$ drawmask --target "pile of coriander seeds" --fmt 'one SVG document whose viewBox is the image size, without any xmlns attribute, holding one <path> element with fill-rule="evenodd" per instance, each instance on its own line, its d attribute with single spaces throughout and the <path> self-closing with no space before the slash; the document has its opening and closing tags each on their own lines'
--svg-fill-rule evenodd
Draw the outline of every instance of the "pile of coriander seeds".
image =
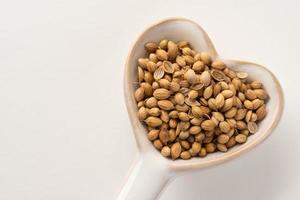
<svg viewBox="0 0 300 200">
<path fill-rule="evenodd" d="M 232 147 L 236 145 L 245 143 L 251 134 L 255 134 L 258 128 L 257 123 L 263 119 L 266 115 L 266 109 L 265 102 L 268 96 L 262 84 L 259 80 L 249 82 L 247 73 L 234 71 L 226 66 L 224 62 L 220 60 L 213 60 L 207 52 L 195 52 L 187 41 L 176 42 L 169 40 L 161 40 L 159 43 L 151 42 L 145 44 L 145 49 L 148 53 L 146 58 L 138 58 L 138 87 L 134 94 L 138 109 L 138 118 L 146 125 L 148 132 L 148 139 L 153 143 L 154 147 L 160 151 L 163 156 L 173 159 L 189 159 L 193 157 L 205 157 L 207 154 L 219 151 L 226 152 Z"/>
</svg>

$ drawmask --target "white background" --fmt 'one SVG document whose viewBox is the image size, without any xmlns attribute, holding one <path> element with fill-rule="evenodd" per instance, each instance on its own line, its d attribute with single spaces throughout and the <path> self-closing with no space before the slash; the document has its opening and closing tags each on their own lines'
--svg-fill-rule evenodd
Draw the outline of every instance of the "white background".
<svg viewBox="0 0 300 200">
<path fill-rule="evenodd" d="M 60 0 L 43 1 L 35 0 L 1 0 L 0 5 L 0 200 L 110 200 L 115 196 L 137 152 L 123 97 L 123 68 L 128 51 L 136 38 L 148 25 L 166 17 L 181 16 L 195 20 L 207 31 L 220 54 L 224 57 L 253 61 L 269 67 L 277 76 L 281 82 L 285 93 L 285 111 L 280 124 L 272 136 L 254 150 L 233 161 L 217 167 L 177 178 L 162 195 L 161 200 L 201 199 L 212 200 L 224 199 L 229 200 L 298 200 L 300 196 L 300 136 L 299 129 L 300 97 L 299 93 L 300 69 L 299 49 L 300 45 L 300 4 L 298 0 L 280 1 L 223 1 L 201 0 L 179 1 L 172 0 L 156 1 L 110 1 L 96 0 L 92 1 Z"/>
</svg>

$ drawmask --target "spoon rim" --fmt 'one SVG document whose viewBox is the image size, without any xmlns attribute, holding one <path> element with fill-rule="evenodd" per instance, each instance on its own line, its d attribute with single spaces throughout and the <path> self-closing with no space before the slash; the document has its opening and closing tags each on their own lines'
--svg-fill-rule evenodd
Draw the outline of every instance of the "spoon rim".
<svg viewBox="0 0 300 200">
<path fill-rule="evenodd" d="M 262 65 L 252 62 L 239 60 L 234 60 L 222 58 L 223 59 L 239 65 L 246 64 L 256 65 L 254 66 L 261 68 L 269 73 L 274 81 L 274 83 L 278 97 L 278 102 L 275 109 L 277 110 L 273 117 L 272 122 L 268 129 L 259 137 L 248 145 L 243 148 L 239 149 L 235 151 L 229 151 L 225 153 L 219 157 L 208 159 L 208 160 L 191 163 L 187 161 L 183 162 L 178 162 L 164 158 L 164 159 L 168 161 L 170 169 L 176 171 L 184 171 L 194 169 L 198 169 L 217 165 L 236 158 L 242 154 L 248 152 L 259 144 L 263 142 L 272 132 L 278 124 L 281 118 L 283 112 L 284 106 L 284 96 L 282 88 L 279 81 L 273 73 L 266 67 Z M 124 74 L 124 94 L 127 111 L 130 119 L 131 124 L 133 128 L 138 124 L 135 123 L 141 123 L 137 120 L 133 120 L 136 116 L 135 110 L 131 108 L 130 100 L 134 94 L 129 94 L 130 89 L 129 88 L 128 80 L 131 67 L 130 68 L 129 63 L 133 53 L 139 44 L 137 43 L 143 35 L 151 29 L 164 23 L 175 21 L 183 21 L 188 22 L 196 26 L 203 34 L 206 41 L 211 54 L 215 58 L 220 58 L 210 38 L 204 29 L 197 23 L 189 19 L 184 18 L 180 17 L 171 17 L 159 21 L 149 26 L 141 33 L 138 36 L 131 48 L 128 54 L 125 65 Z M 133 130 L 138 150 L 142 152 L 144 148 L 139 140 L 138 134 L 136 130 Z M 145 134 L 143 137 L 147 137 Z M 154 146 L 152 150 L 155 150 Z"/>
</svg>

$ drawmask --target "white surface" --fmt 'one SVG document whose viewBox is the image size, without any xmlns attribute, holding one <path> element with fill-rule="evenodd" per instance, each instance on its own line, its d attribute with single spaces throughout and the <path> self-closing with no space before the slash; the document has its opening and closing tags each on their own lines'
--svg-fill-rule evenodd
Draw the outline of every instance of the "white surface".
<svg viewBox="0 0 300 200">
<path fill-rule="evenodd" d="M 218 1 L 163 1 L 33 1 L 13 1 L 0 2 L 0 171 L 0 199 L 11 200 L 48 200 L 52 199 L 93 200 L 108 200 L 113 199 L 136 155 L 136 148 L 125 107 L 122 88 L 123 66 L 130 47 L 140 32 L 148 25 L 162 18 L 173 16 L 181 16 L 190 18 L 202 25 L 213 41 L 220 55 L 226 58 L 234 58 L 252 61 L 268 66 L 278 77 L 284 89 L 286 102 L 284 115 L 278 128 L 268 140 L 254 150 L 238 159 L 217 167 L 177 178 L 166 190 L 162 196 L 161 200 L 200 199 L 215 200 L 219 199 L 244 200 L 296 200 L 300 198 L 300 139 L 297 115 L 300 111 L 300 95 L 295 93 L 299 88 L 298 84 L 300 71 L 299 65 L 300 27 L 298 9 L 300 5 L 299 1 Z"/>
</svg>

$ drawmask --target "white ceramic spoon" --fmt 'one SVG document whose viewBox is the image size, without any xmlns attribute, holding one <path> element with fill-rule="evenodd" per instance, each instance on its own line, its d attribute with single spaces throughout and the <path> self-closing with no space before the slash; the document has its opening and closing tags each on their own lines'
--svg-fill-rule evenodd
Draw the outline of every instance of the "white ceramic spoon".
<svg viewBox="0 0 300 200">
<path fill-rule="evenodd" d="M 129 115 L 140 154 L 126 181 L 126 183 L 119 194 L 117 199 L 122 200 L 152 200 L 157 198 L 164 187 L 170 179 L 183 172 L 188 172 L 222 163 L 237 157 L 253 148 L 267 138 L 278 123 L 282 114 L 284 102 L 282 89 L 276 77 L 266 68 L 257 64 L 248 62 L 222 59 L 229 67 L 235 70 L 247 72 L 250 78 L 261 80 L 270 97 L 267 106 L 268 113 L 264 120 L 259 124 L 259 128 L 257 133 L 249 137 L 245 144 L 235 146 L 225 153 L 213 153 L 204 158 L 195 157 L 189 160 L 173 160 L 165 158 L 155 149 L 147 138 L 147 131 L 137 117 L 137 108 L 134 96 L 134 92 L 136 88 L 137 72 L 137 59 L 146 56 L 144 48 L 144 44 L 150 41 L 154 41 L 158 42 L 162 39 L 169 39 L 175 41 L 185 40 L 189 41 L 193 48 L 198 51 L 204 51 L 209 52 L 215 58 L 220 58 L 208 36 L 202 28 L 196 23 L 187 19 L 177 18 L 173 18 L 164 20 L 146 29 L 140 36 L 135 43 L 129 54 L 125 68 L 124 87 L 126 104 Z"/>
</svg>

